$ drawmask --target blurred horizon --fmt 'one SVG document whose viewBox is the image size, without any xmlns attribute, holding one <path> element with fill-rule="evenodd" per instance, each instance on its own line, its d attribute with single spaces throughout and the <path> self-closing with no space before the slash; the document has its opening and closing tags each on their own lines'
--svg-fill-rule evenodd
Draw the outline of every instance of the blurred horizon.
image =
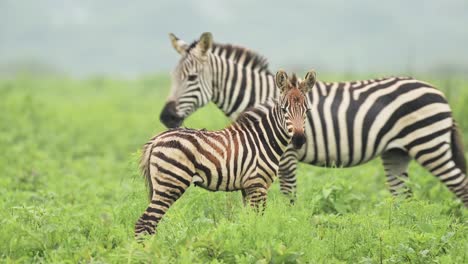
<svg viewBox="0 0 468 264">
<path fill-rule="evenodd" d="M 121 0 L 116 1 L 64 0 L 27 1 L 0 0 L 0 76 L 7 76 L 24 71 L 38 72 L 42 74 L 56 73 L 82 77 L 104 74 L 116 76 L 129 77 L 172 71 L 180 56 L 173 50 L 168 37 L 169 31 L 188 42 L 196 40 L 202 32 L 209 31 L 213 33 L 215 42 L 235 44 L 250 48 L 267 58 L 273 71 L 278 68 L 299 71 L 314 68 L 322 72 L 395 74 L 434 73 L 464 75 L 468 73 L 468 29 L 468 1 L 458 0 L 440 1 L 430 0 L 379 2 L 370 0 L 350 1 L 298 1 L 285 4 L 281 1 L 220 1 L 214 0 L 168 1 L 134 1 L 130 4 Z"/>
</svg>

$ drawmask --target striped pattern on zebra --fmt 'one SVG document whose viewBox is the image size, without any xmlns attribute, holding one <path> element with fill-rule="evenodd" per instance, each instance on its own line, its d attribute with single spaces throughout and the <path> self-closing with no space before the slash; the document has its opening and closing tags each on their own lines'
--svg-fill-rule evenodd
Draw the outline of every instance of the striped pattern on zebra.
<svg viewBox="0 0 468 264">
<path fill-rule="evenodd" d="M 152 139 L 144 146 L 141 161 L 141 169 L 149 186 L 150 198 L 150 204 L 135 225 L 135 236 L 142 234 L 154 234 L 157 225 L 171 205 L 179 198 L 192 183 L 196 185 L 212 191 L 234 191 L 241 190 L 244 198 L 244 203 L 248 202 L 256 208 L 265 206 L 267 191 L 278 171 L 279 160 L 291 141 L 294 147 L 299 148 L 305 143 L 304 129 L 306 114 L 308 107 L 306 93 L 312 89 L 316 80 L 315 72 L 311 71 L 306 76 L 304 81 L 299 82 L 294 74 L 289 80 L 285 72 L 279 71 L 276 77 L 276 83 L 282 92 L 278 100 L 271 100 L 243 113 L 236 122 L 227 128 L 222 130 L 211 132 L 204 130 L 182 129 L 173 129 L 162 133 Z"/>
<path fill-rule="evenodd" d="M 298 151 L 290 147 L 285 153 L 280 162 L 279 177 L 282 192 L 289 195 L 294 199 L 296 188 L 296 169 L 298 160 L 313 165 L 331 167 L 349 167 L 362 164 L 378 156 L 382 158 L 389 189 L 394 195 L 401 194 L 408 196 L 412 194 L 404 183 L 408 176 L 408 165 L 412 158 L 437 177 L 468 206 L 468 181 L 462 140 L 448 104 L 442 93 L 431 85 L 421 81 L 406 77 L 390 77 L 386 78 L 361 81 L 341 82 L 317 82 L 317 88 L 307 95 L 311 109 L 307 116 L 306 127 L 307 143 Z M 273 83 L 274 77 L 268 70 L 267 60 L 247 49 L 237 46 L 213 43 L 211 33 L 203 33 L 199 40 L 189 45 L 171 34 L 171 41 L 174 47 L 182 56 L 173 74 L 171 95 L 161 114 L 160 120 L 168 127 L 177 127 L 189 115 L 210 101 L 214 102 L 227 116 L 233 119 L 245 109 L 277 95 Z"/>
</svg>

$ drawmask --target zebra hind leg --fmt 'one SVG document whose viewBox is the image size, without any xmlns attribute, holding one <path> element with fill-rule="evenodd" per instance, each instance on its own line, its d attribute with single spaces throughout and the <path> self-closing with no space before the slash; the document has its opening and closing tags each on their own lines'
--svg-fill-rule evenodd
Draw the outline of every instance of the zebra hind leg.
<svg viewBox="0 0 468 264">
<path fill-rule="evenodd" d="M 145 211 L 135 224 L 135 237 L 139 238 L 143 235 L 151 235 L 155 234 L 157 225 L 170 207 L 179 198 L 180 198 L 185 191 L 189 187 L 190 181 L 184 182 L 179 181 L 182 177 L 173 178 L 172 172 L 168 175 L 162 175 L 161 177 L 155 178 L 153 184 L 154 188 L 150 203 Z"/>
<path fill-rule="evenodd" d="M 466 174 L 466 168 L 460 168 L 459 163 L 455 158 L 451 148 L 450 149 L 450 144 L 446 143 L 438 148 L 438 149 L 423 155 L 416 155 L 416 161 L 428 170 L 446 185 L 450 191 L 454 193 L 457 197 L 461 199 L 465 206 L 468 207 L 468 178 Z"/>
<path fill-rule="evenodd" d="M 406 186 L 405 182 L 408 178 L 408 166 L 411 159 L 407 152 L 399 149 L 394 149 L 384 152 L 381 156 L 387 180 L 387 184 L 390 191 L 394 196 L 400 196 L 406 198 L 412 197 L 412 192 L 408 186 Z"/>
<path fill-rule="evenodd" d="M 297 152 L 289 146 L 288 148 L 281 158 L 278 172 L 278 176 L 280 183 L 280 189 L 283 194 L 290 198 L 290 204 L 294 204 L 296 197 L 297 184 L 296 175 L 297 164 L 298 162 Z"/>
</svg>

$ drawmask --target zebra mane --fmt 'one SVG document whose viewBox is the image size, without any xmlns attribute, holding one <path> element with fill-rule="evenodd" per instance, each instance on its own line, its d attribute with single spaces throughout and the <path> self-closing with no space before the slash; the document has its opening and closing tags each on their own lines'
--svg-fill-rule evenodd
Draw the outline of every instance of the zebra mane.
<svg viewBox="0 0 468 264">
<path fill-rule="evenodd" d="M 248 108 L 239 115 L 236 119 L 234 123 L 237 124 L 241 124 L 258 123 L 261 121 L 260 117 L 265 115 L 268 113 L 269 109 L 273 108 L 276 103 L 278 102 L 278 99 L 268 98 L 267 101 L 261 104 L 254 106 L 252 106 Z"/>
<path fill-rule="evenodd" d="M 265 71 L 269 72 L 267 59 L 263 56 L 249 49 L 244 47 L 231 44 L 227 44 L 213 43 L 211 48 L 211 52 L 217 56 L 221 56 L 226 59 L 231 59 L 238 62 L 242 56 L 245 56 L 244 65 L 251 64 L 252 69 L 257 69 L 261 71 Z M 186 52 L 188 52 L 195 47 L 198 43 L 198 41 L 193 41 L 190 45 Z"/>
<path fill-rule="evenodd" d="M 298 85 L 298 79 L 295 73 L 294 72 L 290 78 L 290 82 L 292 86 L 297 87 Z"/>
<path fill-rule="evenodd" d="M 259 109 L 258 109 L 254 107 L 250 107 L 248 108 L 238 116 L 233 124 L 240 124 L 259 123 L 260 121 L 260 120 L 252 115 L 253 113 L 260 112 Z"/>
</svg>

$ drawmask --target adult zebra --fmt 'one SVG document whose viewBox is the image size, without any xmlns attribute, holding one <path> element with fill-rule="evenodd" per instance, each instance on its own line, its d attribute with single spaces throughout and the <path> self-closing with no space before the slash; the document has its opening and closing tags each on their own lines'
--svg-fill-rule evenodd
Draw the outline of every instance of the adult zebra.
<svg viewBox="0 0 468 264">
<path fill-rule="evenodd" d="M 372 80 L 328 83 L 317 81 L 317 89 L 307 95 L 312 110 L 308 114 L 306 129 L 307 144 L 297 151 L 290 148 L 283 156 L 280 163 L 279 174 L 281 189 L 284 194 L 295 194 L 296 186 L 296 177 L 295 172 L 298 160 L 312 165 L 348 167 L 362 164 L 378 156 L 382 158 L 388 185 L 392 194 L 412 195 L 404 183 L 408 175 L 407 171 L 410 160 L 414 159 L 437 177 L 468 206 L 468 181 L 463 146 L 459 131 L 453 119 L 449 105 L 441 92 L 427 83 L 407 77 L 392 77 Z M 211 33 L 204 33 L 198 40 L 189 45 L 170 33 L 170 38 L 173 46 L 182 56 L 173 74 L 171 93 L 160 117 L 161 121 L 168 127 L 178 127 L 183 120 L 197 109 L 212 100 L 229 118 L 234 119 L 247 108 L 276 96 L 273 77 L 269 71 L 266 59 L 247 49 L 237 46 L 213 43 Z"/>
<path fill-rule="evenodd" d="M 280 97 L 269 101 L 243 113 L 232 125 L 225 129 L 211 132 L 203 130 L 183 129 L 173 129 L 162 133 L 152 139 L 144 146 L 141 161 L 141 169 L 149 185 L 150 203 L 146 210 L 135 225 L 135 236 L 145 233 L 154 234 L 157 225 L 171 205 L 182 195 L 191 183 L 213 191 L 234 191 L 241 190 L 245 201 L 257 208 L 266 202 L 267 191 L 277 173 L 280 158 L 290 143 L 296 148 L 300 148 L 305 142 L 304 128 L 308 103 L 305 95 L 314 87 L 316 77 L 315 72 L 311 71 L 306 76 L 304 82 L 299 82 L 294 74 L 289 80 L 285 72 L 279 71 L 276 76 L 276 82 L 281 91 Z"/>
</svg>

